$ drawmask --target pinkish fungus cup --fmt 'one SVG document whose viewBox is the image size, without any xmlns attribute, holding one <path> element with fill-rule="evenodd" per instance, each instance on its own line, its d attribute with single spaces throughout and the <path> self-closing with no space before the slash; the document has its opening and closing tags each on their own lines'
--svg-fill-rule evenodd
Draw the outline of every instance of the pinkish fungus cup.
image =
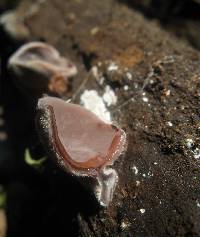
<svg viewBox="0 0 200 237">
<path fill-rule="evenodd" d="M 111 167 L 116 159 L 120 156 L 124 149 L 126 140 L 126 136 L 124 131 L 116 126 L 111 124 L 107 124 L 90 111 L 78 105 L 69 103 L 54 97 L 45 97 L 38 100 L 38 114 L 36 120 L 37 130 L 41 140 L 48 154 L 68 173 L 79 178 L 80 182 L 93 191 L 100 204 L 104 206 L 108 206 L 113 197 L 113 195 L 118 179 L 117 172 Z M 86 182 L 82 177 L 87 177 L 93 181 L 91 182 Z"/>
<path fill-rule="evenodd" d="M 16 84 L 18 87 L 28 94 L 40 96 L 44 93 L 53 92 L 51 93 L 60 94 L 66 91 L 68 86 L 68 78 L 69 78 L 77 74 L 77 68 L 72 62 L 65 58 L 61 56 L 55 48 L 48 44 L 40 42 L 32 42 L 24 45 L 19 48 L 9 59 L 8 63 L 8 67 L 13 74 Z"/>
</svg>

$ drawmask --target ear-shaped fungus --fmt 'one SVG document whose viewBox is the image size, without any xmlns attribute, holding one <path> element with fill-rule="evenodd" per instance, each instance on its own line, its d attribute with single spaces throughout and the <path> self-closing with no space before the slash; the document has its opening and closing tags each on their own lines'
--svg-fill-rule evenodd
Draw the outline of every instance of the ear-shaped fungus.
<svg viewBox="0 0 200 237">
<path fill-rule="evenodd" d="M 107 206 L 112 199 L 114 190 L 118 180 L 118 176 L 115 170 L 110 167 L 119 156 L 124 149 L 126 136 L 123 130 L 111 124 L 107 124 L 90 111 L 78 105 L 69 103 L 57 98 L 51 97 L 45 97 L 38 100 L 38 115 L 36 121 L 37 129 L 42 142 L 50 156 L 57 160 L 64 170 L 70 174 L 79 177 L 80 181 L 87 182 L 80 177 L 90 177 L 93 181 L 93 185 L 85 183 L 86 186 L 90 185 L 90 188 L 94 193 L 101 205 Z"/>
<path fill-rule="evenodd" d="M 26 44 L 21 47 L 9 58 L 8 67 L 14 75 L 15 81 L 18 87 L 29 93 L 30 92 L 39 95 L 49 92 L 58 93 L 58 94 L 66 91 L 67 87 L 67 78 L 74 76 L 77 72 L 76 66 L 66 58 L 60 56 L 59 52 L 54 48 L 46 43 L 38 42 L 32 42 Z"/>
</svg>

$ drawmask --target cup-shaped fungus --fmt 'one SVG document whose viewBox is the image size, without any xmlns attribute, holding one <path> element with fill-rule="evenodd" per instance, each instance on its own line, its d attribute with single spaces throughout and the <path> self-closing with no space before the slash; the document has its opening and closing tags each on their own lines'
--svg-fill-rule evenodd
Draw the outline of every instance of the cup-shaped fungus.
<svg viewBox="0 0 200 237">
<path fill-rule="evenodd" d="M 74 76 L 77 72 L 77 68 L 72 62 L 65 58 L 61 56 L 57 50 L 53 47 L 45 43 L 39 42 L 30 42 L 20 47 L 9 59 L 8 64 L 8 68 L 12 71 L 17 86 L 24 90 L 27 93 L 31 93 L 34 95 L 40 96 L 41 94 L 51 92 L 57 94 L 62 93 L 67 90 L 68 78 Z"/>
<path fill-rule="evenodd" d="M 114 190 L 118 180 L 117 172 L 111 167 L 116 159 L 118 158 L 124 149 L 126 138 L 125 132 L 121 129 L 111 124 L 107 124 L 90 111 L 79 105 L 68 103 L 60 99 L 53 97 L 45 97 L 38 100 L 38 114 L 36 120 L 37 131 L 38 131 L 41 141 L 50 157 L 57 161 L 66 172 L 78 177 L 80 181 L 92 190 L 100 204 L 106 207 L 112 199 Z M 81 177 L 88 177 L 93 182 L 88 182 Z"/>
</svg>

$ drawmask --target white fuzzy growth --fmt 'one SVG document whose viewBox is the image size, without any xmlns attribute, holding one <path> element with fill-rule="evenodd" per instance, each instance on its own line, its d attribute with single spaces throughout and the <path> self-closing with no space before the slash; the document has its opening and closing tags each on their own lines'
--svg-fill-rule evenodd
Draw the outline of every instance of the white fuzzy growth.
<svg viewBox="0 0 200 237">
<path fill-rule="evenodd" d="M 130 86 L 126 85 L 122 88 L 126 91 L 130 88 L 128 87 Z"/>
<path fill-rule="evenodd" d="M 186 146 L 190 149 L 194 146 L 194 142 L 191 138 L 187 138 L 189 139 L 186 139 Z"/>
<path fill-rule="evenodd" d="M 170 122 L 167 122 L 167 125 L 171 127 L 173 126 L 172 122 L 168 121 Z"/>
<path fill-rule="evenodd" d="M 107 106 L 115 105 L 117 101 L 117 97 L 114 92 L 111 88 L 110 86 L 106 86 L 105 89 L 105 91 L 103 95 L 103 99 L 105 102 Z"/>
<path fill-rule="evenodd" d="M 98 69 L 97 66 L 93 66 L 91 70 L 95 78 L 98 78 L 99 77 L 98 73 Z"/>
<path fill-rule="evenodd" d="M 102 85 L 103 85 L 104 81 L 105 81 L 105 77 L 102 76 L 99 81 L 99 84 Z"/>
<path fill-rule="evenodd" d="M 135 175 L 139 174 L 138 173 L 138 168 L 135 166 L 134 166 L 131 168 Z"/>
<path fill-rule="evenodd" d="M 144 102 L 148 102 L 148 98 L 147 97 L 143 97 L 142 99 Z"/>
<path fill-rule="evenodd" d="M 193 153 L 195 159 L 200 159 L 200 149 L 199 148 L 195 148 L 195 151 L 194 149 Z"/>
<path fill-rule="evenodd" d="M 107 207 L 112 200 L 114 191 L 118 181 L 118 177 L 117 172 L 113 169 L 109 167 L 105 167 L 99 172 L 98 176 L 97 181 L 98 179 L 98 184 L 96 188 L 95 193 L 96 197 L 99 202 L 101 206 L 103 206 Z"/>
<path fill-rule="evenodd" d="M 113 62 L 109 64 L 111 65 L 108 66 L 108 71 L 114 71 L 118 70 L 118 65 Z"/>
<path fill-rule="evenodd" d="M 140 181 L 137 180 L 136 183 L 137 188 L 140 184 Z"/>
<path fill-rule="evenodd" d="M 193 157 L 198 160 L 199 158 L 200 160 L 200 150 L 197 146 L 196 148 L 194 147 L 195 143 L 193 140 L 194 139 L 189 138 L 187 139 L 186 140 L 186 145 L 188 149 L 190 149 L 193 154 Z"/>
<path fill-rule="evenodd" d="M 167 90 L 165 94 L 166 96 L 170 96 L 171 92 L 170 90 Z"/>
<path fill-rule="evenodd" d="M 127 72 L 126 75 L 129 81 L 130 80 L 132 79 L 132 74 L 129 72 Z"/>
<path fill-rule="evenodd" d="M 122 221 L 122 222 L 120 226 L 122 231 L 123 229 L 123 231 L 130 227 L 131 223 L 130 223 L 126 221 Z"/>
<path fill-rule="evenodd" d="M 140 211 L 143 215 L 144 214 L 146 210 L 142 208 L 141 207 Z"/>
<path fill-rule="evenodd" d="M 87 109 L 91 111 L 96 114 L 99 118 L 107 122 L 111 122 L 111 117 L 110 113 L 107 109 L 102 98 L 102 97 L 99 96 L 96 90 L 85 90 L 81 96 L 80 99 L 81 104 Z"/>
</svg>

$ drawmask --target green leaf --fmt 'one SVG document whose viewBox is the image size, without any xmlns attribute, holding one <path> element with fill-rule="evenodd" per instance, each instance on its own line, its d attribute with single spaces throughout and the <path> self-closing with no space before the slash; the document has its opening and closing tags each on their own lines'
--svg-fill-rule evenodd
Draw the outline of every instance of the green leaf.
<svg viewBox="0 0 200 237">
<path fill-rule="evenodd" d="M 0 208 L 4 207 L 6 203 L 6 193 L 1 185 L 0 186 Z"/>
<path fill-rule="evenodd" d="M 47 157 L 43 157 L 40 159 L 36 160 L 32 158 L 30 152 L 28 148 L 25 150 L 25 157 L 24 155 L 25 162 L 29 165 L 34 167 L 38 167 L 42 166 L 42 164 L 46 161 Z"/>
</svg>

